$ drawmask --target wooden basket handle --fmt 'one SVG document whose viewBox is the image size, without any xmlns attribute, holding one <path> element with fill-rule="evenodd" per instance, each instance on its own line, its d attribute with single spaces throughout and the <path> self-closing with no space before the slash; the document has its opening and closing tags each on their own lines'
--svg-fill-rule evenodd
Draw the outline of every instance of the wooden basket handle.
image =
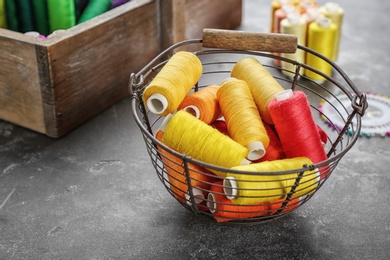
<svg viewBox="0 0 390 260">
<path fill-rule="evenodd" d="M 236 50 L 246 50 L 261 51 L 283 53 L 295 53 L 297 46 L 297 36 L 289 34 L 271 33 L 245 32 L 246 31 L 231 30 L 213 29 L 205 28 L 203 31 L 203 47 L 210 48 L 216 48 Z"/>
</svg>

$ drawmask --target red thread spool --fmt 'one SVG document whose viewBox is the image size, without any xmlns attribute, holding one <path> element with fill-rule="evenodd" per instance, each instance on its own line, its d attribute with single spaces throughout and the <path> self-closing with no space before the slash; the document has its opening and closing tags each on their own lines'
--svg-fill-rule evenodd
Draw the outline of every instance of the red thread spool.
<svg viewBox="0 0 390 260">
<path fill-rule="evenodd" d="M 182 109 L 189 113 L 193 115 L 207 124 L 209 124 L 217 119 L 221 116 L 221 109 L 220 109 L 216 94 L 219 87 L 219 85 L 210 85 L 196 92 L 194 92 L 186 96 L 179 106 L 178 110 Z"/>
<path fill-rule="evenodd" d="M 162 160 L 164 163 L 171 189 L 175 198 L 180 201 L 184 203 L 191 204 L 188 194 L 188 186 L 186 174 L 184 169 L 182 163 L 181 159 L 177 157 L 165 150 L 160 146 L 157 147 L 161 155 Z M 214 174 L 202 167 L 191 163 L 188 163 L 191 182 L 193 195 L 197 204 L 201 203 L 204 199 L 203 189 L 209 190 L 210 186 L 210 183 L 216 181 L 216 177 Z M 164 132 L 159 129 L 156 133 L 156 139 L 162 142 Z"/>
<path fill-rule="evenodd" d="M 212 184 L 211 183 L 210 192 L 207 197 L 207 206 L 215 219 L 219 222 L 225 222 L 234 219 L 245 219 L 255 217 L 265 216 L 275 214 L 282 206 L 284 199 L 276 200 L 259 204 L 253 205 L 236 205 L 224 195 L 223 182 L 217 182 Z M 288 202 L 286 206 L 282 211 L 283 212 L 289 211 L 299 206 L 299 198 L 294 198 Z"/>
<path fill-rule="evenodd" d="M 317 126 L 314 121 L 306 94 L 301 91 L 293 91 L 289 89 L 277 94 L 276 98 L 269 103 L 269 110 L 282 145 L 285 154 L 287 158 L 302 157 L 302 156 L 310 158 L 314 164 L 321 162 L 327 159 L 326 155 Z"/>
</svg>

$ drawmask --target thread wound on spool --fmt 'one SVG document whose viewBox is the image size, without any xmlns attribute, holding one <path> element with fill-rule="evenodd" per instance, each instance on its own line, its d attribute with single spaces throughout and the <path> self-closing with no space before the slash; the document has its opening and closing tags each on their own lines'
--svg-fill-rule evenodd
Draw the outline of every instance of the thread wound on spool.
<svg viewBox="0 0 390 260">
<path fill-rule="evenodd" d="M 223 222 L 230 221 L 236 219 L 246 219 L 256 217 L 271 215 L 277 213 L 278 210 L 281 209 L 284 200 L 276 200 L 268 203 L 264 203 L 252 205 L 237 205 L 232 203 L 223 193 L 223 183 L 221 182 L 211 183 L 210 193 L 209 191 L 208 196 L 207 206 L 210 211 L 215 219 L 219 222 Z M 286 207 L 281 211 L 284 212 L 289 211 L 295 208 L 299 205 L 299 198 L 295 198 L 287 202 Z"/>
<path fill-rule="evenodd" d="M 335 24 L 331 22 L 329 18 L 322 17 L 311 23 L 309 26 L 308 32 L 307 47 L 317 52 L 330 59 L 333 59 L 335 50 L 334 44 L 336 37 L 336 32 L 337 28 Z M 321 58 L 314 55 L 310 53 L 306 53 L 306 64 L 323 73 L 328 76 L 331 76 L 332 72 L 332 66 L 326 61 Z M 325 81 L 325 78 L 317 73 L 306 68 L 304 74 L 309 78 L 315 81 L 321 82 Z"/>
<path fill-rule="evenodd" d="M 189 184 L 192 188 L 192 192 L 194 196 L 195 201 L 197 204 L 203 201 L 203 196 L 202 189 L 209 189 L 211 182 L 215 181 L 215 175 L 206 169 L 202 167 L 192 163 L 188 163 L 189 172 L 191 184 L 188 183 L 186 173 L 182 166 L 183 164 L 182 160 L 171 153 L 164 149 L 160 146 L 157 146 L 159 152 L 164 163 L 164 165 L 173 195 L 175 198 L 183 203 L 192 204 L 189 195 Z M 157 140 L 163 142 L 164 131 L 158 130 L 155 135 Z"/>
<path fill-rule="evenodd" d="M 221 116 L 221 112 L 218 101 L 216 95 L 219 85 L 210 85 L 196 92 L 187 95 L 183 100 L 179 106 L 178 110 L 182 109 L 198 118 L 203 121 L 207 124 L 210 124 Z"/>
<path fill-rule="evenodd" d="M 311 113 L 310 105 L 304 92 L 300 91 L 287 91 L 277 96 L 281 99 L 279 101 L 276 97 L 269 105 L 269 110 L 275 124 L 275 128 L 277 132 L 285 154 L 287 158 L 301 157 L 302 156 L 310 158 L 313 163 L 318 163 L 327 159 L 327 157 L 321 141 L 317 126 Z"/>
<path fill-rule="evenodd" d="M 269 138 L 266 131 L 248 85 L 245 81 L 236 79 L 223 82 L 217 92 L 217 96 L 222 113 L 226 121 L 229 135 L 235 141 L 248 148 L 248 153 L 247 158 L 250 160 L 256 160 L 265 155 L 265 149 L 269 143 Z"/>
<path fill-rule="evenodd" d="M 247 83 L 253 98 L 260 114 L 261 119 L 265 122 L 269 124 L 273 124 L 271 116 L 268 109 L 268 105 L 271 100 L 275 97 L 276 93 L 284 90 L 282 87 L 274 78 L 263 66 L 259 61 L 252 57 L 248 57 L 242 59 L 235 64 L 231 72 L 231 76 L 238 79 L 243 80 Z"/>
<path fill-rule="evenodd" d="M 146 87 L 143 93 L 143 101 L 145 105 L 150 111 L 158 111 L 157 115 L 164 116 L 175 111 L 186 96 L 202 75 L 202 64 L 198 57 L 194 53 L 183 51 L 181 51 L 174 54 L 154 78 L 150 84 Z M 163 96 L 167 103 L 166 107 L 163 106 L 165 100 L 158 98 L 153 100 L 156 94 Z M 152 98 L 152 102 L 148 102 L 149 98 Z M 152 110 L 148 105 L 152 104 L 152 106 Z M 153 108 L 153 104 L 157 105 Z"/>
<path fill-rule="evenodd" d="M 272 174 L 272 172 L 276 172 L 292 170 L 301 168 L 305 165 L 313 165 L 310 159 L 306 157 L 298 157 L 294 158 L 263 162 L 242 166 L 231 167 L 233 168 L 231 169 L 248 172 L 260 172 L 266 174 L 244 174 L 228 173 L 223 182 L 224 187 L 224 191 L 227 197 L 231 199 L 234 204 L 245 205 L 251 205 L 263 202 L 267 202 L 286 198 L 289 193 L 296 182 L 299 172 L 290 174 Z M 318 172 L 314 170 L 308 170 L 304 172 L 302 177 L 292 196 L 295 198 L 310 194 L 315 190 L 318 184 Z"/>
<path fill-rule="evenodd" d="M 163 138 L 163 142 L 173 149 L 188 156 L 206 163 L 228 168 L 241 164 L 245 159 L 248 153 L 248 149 L 241 145 L 211 126 L 196 118 L 190 114 L 182 110 L 180 110 L 172 116 L 166 126 Z M 224 177 L 226 172 L 212 171 L 219 176 Z"/>
</svg>

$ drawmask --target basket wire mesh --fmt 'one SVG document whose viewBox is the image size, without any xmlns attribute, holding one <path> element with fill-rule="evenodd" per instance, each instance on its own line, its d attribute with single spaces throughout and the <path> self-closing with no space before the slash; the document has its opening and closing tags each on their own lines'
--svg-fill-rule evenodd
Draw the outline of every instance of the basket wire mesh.
<svg viewBox="0 0 390 260">
<path fill-rule="evenodd" d="M 217 49 L 202 48 L 202 39 L 194 39 L 181 42 L 173 45 L 161 53 L 139 72 L 131 74 L 130 79 L 131 105 L 134 118 L 141 132 L 146 145 L 146 149 L 159 179 L 166 189 L 181 205 L 197 214 L 208 216 L 222 222 L 242 224 L 249 223 L 256 223 L 274 220 L 292 212 L 308 201 L 322 186 L 329 177 L 343 156 L 352 148 L 359 136 L 361 125 L 361 118 L 364 114 L 367 104 L 365 94 L 361 93 L 340 67 L 329 59 L 306 47 L 298 45 L 298 49 L 316 56 L 332 65 L 332 76 L 327 75 L 305 64 L 264 51 Z M 256 57 L 283 88 L 302 91 L 308 95 L 313 116 L 317 124 L 322 126 L 327 135 L 327 141 L 325 147 L 329 159 L 313 165 L 304 165 L 300 168 L 288 171 L 278 172 L 251 172 L 235 171 L 200 161 L 180 153 L 172 149 L 156 139 L 155 134 L 164 119 L 146 110 L 142 100 L 142 92 L 175 51 L 186 49 L 195 48 L 194 52 L 202 62 L 203 73 L 197 84 L 193 87 L 193 91 L 197 91 L 209 85 L 216 84 L 229 77 L 231 70 L 235 63 L 244 57 Z M 262 207 L 248 207 L 237 205 L 223 209 L 224 202 L 212 201 L 208 195 L 211 189 L 192 186 L 193 181 L 206 182 L 204 186 L 213 185 L 226 188 L 216 182 L 209 182 L 195 179 L 190 164 L 194 164 L 203 168 L 225 172 L 233 172 L 247 176 L 254 175 L 264 176 L 264 183 L 273 183 L 273 176 L 278 175 L 288 176 L 294 180 L 292 185 L 282 187 L 283 193 L 278 194 L 279 200 L 269 198 L 269 202 L 261 204 Z M 336 111 L 345 124 L 342 128 L 321 125 L 321 116 L 330 119 L 326 115 L 321 113 L 317 105 L 321 102 L 327 102 L 336 109 L 335 103 L 330 103 L 330 99 L 339 103 L 344 111 Z M 282 69 L 272 62 L 277 59 L 294 64 L 296 69 L 292 71 L 293 77 L 287 77 L 281 73 Z M 298 197 L 294 196 L 303 184 L 302 177 L 306 171 L 311 171 L 311 176 L 309 181 L 315 179 L 314 185 L 310 186 L 304 194 Z M 325 81 L 321 83 L 309 79 L 302 73 L 303 69 L 312 71 L 324 77 Z M 342 92 L 351 100 L 351 107 L 345 107 L 337 98 L 336 94 Z M 196 170 L 198 174 L 220 179 L 208 171 Z M 173 183 L 184 183 L 188 190 L 183 190 Z M 215 192 L 215 196 L 224 196 L 223 192 Z M 199 192 L 205 196 L 198 198 Z"/>
</svg>

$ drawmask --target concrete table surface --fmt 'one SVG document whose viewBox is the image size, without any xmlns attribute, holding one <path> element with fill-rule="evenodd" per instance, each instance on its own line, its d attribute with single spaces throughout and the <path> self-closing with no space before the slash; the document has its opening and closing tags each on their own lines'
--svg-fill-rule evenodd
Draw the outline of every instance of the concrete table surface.
<svg viewBox="0 0 390 260">
<path fill-rule="evenodd" d="M 360 138 L 352 149 L 341 161 L 326 183 L 312 199 L 288 216 L 271 222 L 251 226 L 219 224 L 209 218 L 197 216 L 184 208 L 172 198 L 159 181 L 152 166 L 139 130 L 132 117 L 129 97 L 100 115 L 76 129 L 61 139 L 55 140 L 0 120 L 0 259 L 390 259 L 390 200 L 389 137 Z M 345 11 L 341 48 L 338 63 L 361 90 L 390 96 L 390 45 L 387 41 L 390 31 L 390 1 L 364 1 L 342 0 L 338 1 Z M 244 0 L 244 14 L 241 30 L 269 32 L 270 1 Z"/>
</svg>

